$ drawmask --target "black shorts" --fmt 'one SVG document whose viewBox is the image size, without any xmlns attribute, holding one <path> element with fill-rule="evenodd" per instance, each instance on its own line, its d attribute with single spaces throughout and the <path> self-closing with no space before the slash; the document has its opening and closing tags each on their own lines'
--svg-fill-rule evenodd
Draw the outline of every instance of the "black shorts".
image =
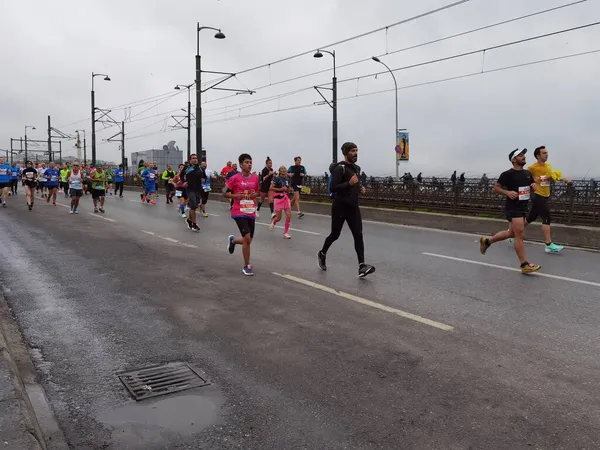
<svg viewBox="0 0 600 450">
<path fill-rule="evenodd" d="M 101 197 L 105 197 L 105 189 L 92 189 L 92 197 L 93 199 L 97 199 Z"/>
<path fill-rule="evenodd" d="M 548 197 L 544 197 L 540 195 L 533 194 L 532 198 L 531 207 L 529 213 L 527 217 L 527 222 L 531 223 L 536 221 L 538 217 L 541 217 L 543 225 L 551 225 L 551 220 L 550 211 L 548 205 Z"/>
<path fill-rule="evenodd" d="M 255 220 L 253 219 L 242 217 L 235 217 L 234 219 L 237 225 L 242 237 L 250 233 L 250 237 L 253 238 L 255 229 Z"/>
<path fill-rule="evenodd" d="M 296 192 L 301 192 L 302 188 L 302 185 L 293 185 L 292 188 L 293 186 L 293 191 Z"/>
<path fill-rule="evenodd" d="M 3 188 L 8 188 L 12 186 L 12 183 L 8 182 L 10 183 L 0 183 L 0 190 L 5 189 Z"/>
<path fill-rule="evenodd" d="M 175 196 L 178 198 L 183 198 L 184 200 L 188 200 L 186 189 L 182 187 L 177 187 L 175 191 Z M 179 192 L 180 194 L 177 193 Z"/>
<path fill-rule="evenodd" d="M 260 192 L 263 193 L 267 193 L 271 190 L 270 189 L 271 184 L 269 183 L 267 184 L 262 184 L 260 188 Z"/>
<path fill-rule="evenodd" d="M 39 189 L 43 190 L 46 186 L 46 182 L 44 182 L 38 181 L 38 186 L 37 184 L 38 189 Z"/>
<path fill-rule="evenodd" d="M 188 205 L 191 210 L 196 210 L 201 203 L 201 193 L 199 192 L 189 191 L 189 190 L 185 193 L 187 193 L 188 201 Z"/>
<path fill-rule="evenodd" d="M 36 182 L 34 181 L 25 181 L 24 184 L 24 186 L 29 187 L 31 189 L 35 189 L 36 187 Z"/>
<path fill-rule="evenodd" d="M 201 194 L 201 203 L 202 205 L 206 205 L 207 203 L 210 192 L 211 191 L 203 191 Z"/>
<path fill-rule="evenodd" d="M 48 190 L 58 189 L 58 185 L 53 185 L 51 186 L 46 186 Z"/>
<path fill-rule="evenodd" d="M 511 223 L 512 219 L 519 218 L 526 218 L 527 216 L 527 210 L 525 209 L 506 209 L 505 211 L 505 215 L 506 219 Z"/>
<path fill-rule="evenodd" d="M 83 189 L 70 189 L 69 192 L 69 196 L 72 197 L 82 197 L 83 195 Z"/>
</svg>

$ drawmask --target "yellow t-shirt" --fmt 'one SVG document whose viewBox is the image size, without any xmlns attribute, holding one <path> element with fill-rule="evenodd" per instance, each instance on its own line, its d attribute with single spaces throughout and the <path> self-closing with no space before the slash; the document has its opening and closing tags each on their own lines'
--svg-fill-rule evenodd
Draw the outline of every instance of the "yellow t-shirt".
<svg viewBox="0 0 600 450">
<path fill-rule="evenodd" d="M 560 176 L 554 171 L 549 163 L 539 164 L 541 163 L 537 162 L 532 164 L 527 168 L 536 182 L 537 186 L 537 191 L 536 189 L 535 194 L 545 197 L 550 197 L 550 183 L 553 181 L 560 181 Z"/>
</svg>

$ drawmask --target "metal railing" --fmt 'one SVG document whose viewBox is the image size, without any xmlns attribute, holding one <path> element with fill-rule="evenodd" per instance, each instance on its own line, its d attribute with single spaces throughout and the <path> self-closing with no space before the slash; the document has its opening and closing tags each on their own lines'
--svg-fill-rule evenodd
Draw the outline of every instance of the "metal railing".
<svg viewBox="0 0 600 450">
<path fill-rule="evenodd" d="M 450 179 L 425 179 L 420 183 L 415 180 L 409 181 L 397 181 L 391 178 L 370 178 L 360 182 L 366 187 L 366 193 L 360 196 L 361 205 L 415 211 L 445 213 L 455 215 L 466 215 L 495 218 L 503 218 L 504 198 L 494 193 L 493 189 L 494 181 L 485 182 L 478 179 L 468 179 L 463 182 L 452 183 Z M 569 225 L 600 226 L 600 187 L 595 180 L 574 180 L 570 185 L 561 182 L 551 184 L 552 194 L 549 205 L 554 222 Z M 308 192 L 302 194 L 302 198 L 309 201 L 330 202 L 328 191 L 328 181 L 324 176 L 316 177 L 307 176 L 304 181 Z M 223 179 L 219 177 L 213 183 L 213 192 L 220 192 L 223 186 Z M 128 185 L 141 185 L 138 181 L 128 176 Z"/>
</svg>

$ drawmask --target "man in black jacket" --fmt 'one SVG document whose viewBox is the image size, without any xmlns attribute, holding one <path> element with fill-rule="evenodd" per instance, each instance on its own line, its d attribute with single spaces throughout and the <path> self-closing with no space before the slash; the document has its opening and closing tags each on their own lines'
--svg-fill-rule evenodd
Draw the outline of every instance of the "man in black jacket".
<svg viewBox="0 0 600 450">
<path fill-rule="evenodd" d="M 331 233 L 326 239 L 322 249 L 317 253 L 319 266 L 323 271 L 327 270 L 326 261 L 326 254 L 331 245 L 339 238 L 345 221 L 347 222 L 353 236 L 355 249 L 359 265 L 359 278 L 375 272 L 375 267 L 364 263 L 364 245 L 362 231 L 362 220 L 359 205 L 359 193 L 365 193 L 365 187 L 360 185 L 360 168 L 356 163 L 358 156 L 357 146 L 351 142 L 345 142 L 341 148 L 345 159 L 342 163 L 330 165 L 331 178 L 330 189 L 333 196 Z"/>
</svg>

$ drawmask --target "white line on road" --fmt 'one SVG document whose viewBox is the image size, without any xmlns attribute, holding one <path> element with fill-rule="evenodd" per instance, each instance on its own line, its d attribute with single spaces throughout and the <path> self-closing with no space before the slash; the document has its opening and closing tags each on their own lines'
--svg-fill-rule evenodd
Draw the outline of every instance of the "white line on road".
<svg viewBox="0 0 600 450">
<path fill-rule="evenodd" d="M 322 235 L 321 233 L 304 230 L 293 228 L 290 227 L 289 230 L 299 232 L 308 234 L 321 236 Z M 257 224 L 265 226 L 269 226 L 270 224 L 260 222 L 256 221 L 256 225 Z M 282 226 L 276 225 L 275 229 L 276 228 L 284 229 L 284 227 Z"/>
<path fill-rule="evenodd" d="M 456 261 L 479 265 L 511 271 L 517 272 L 521 272 L 521 270 L 517 268 L 504 266 L 488 263 L 449 256 L 431 253 L 424 252 L 423 255 Z M 583 280 L 555 275 L 543 273 L 544 272 L 535 272 L 530 275 L 549 278 L 592 286 L 596 287 L 600 287 L 600 283 Z"/>
<path fill-rule="evenodd" d="M 116 222 L 116 220 L 102 216 L 98 215 L 98 213 L 91 213 L 89 212 L 88 214 L 95 217 L 111 222 Z"/>
<path fill-rule="evenodd" d="M 177 240 L 173 238 L 162 236 L 155 233 L 151 231 L 143 230 L 140 231 L 144 233 L 169 242 L 184 246 L 190 248 L 198 248 L 198 246 L 192 244 L 188 244 Z"/>
<path fill-rule="evenodd" d="M 275 275 L 295 282 L 301 284 L 353 301 L 357 303 L 387 312 L 411 320 L 437 328 L 446 331 L 450 331 L 454 330 L 454 327 L 404 311 L 391 307 L 369 300 L 341 291 L 322 285 L 301 278 L 286 274 L 282 274 L 275 272 L 271 272 Z"/>
</svg>

